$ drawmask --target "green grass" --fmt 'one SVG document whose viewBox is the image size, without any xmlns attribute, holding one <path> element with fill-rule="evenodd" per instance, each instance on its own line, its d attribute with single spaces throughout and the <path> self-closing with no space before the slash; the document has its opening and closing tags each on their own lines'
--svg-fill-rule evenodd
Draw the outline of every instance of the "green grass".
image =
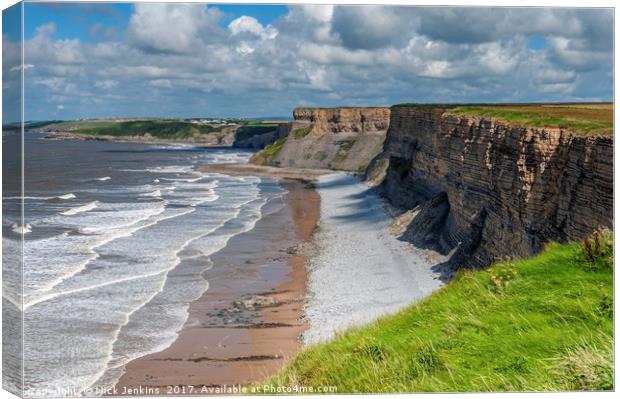
<svg viewBox="0 0 620 399">
<path fill-rule="evenodd" d="M 246 127 L 247 126 L 266 127 L 273 128 L 275 129 L 278 125 L 279 124 L 271 123 L 264 123 L 260 120 L 252 120 L 245 122 Z"/>
<path fill-rule="evenodd" d="M 392 316 L 385 317 L 365 327 L 349 330 L 327 343 L 310 347 L 303 351 L 279 374 L 267 383 L 282 386 L 336 386 L 339 393 L 408 392 L 613 390 L 613 244 L 610 236 L 604 236 L 599 251 L 592 241 L 590 245 L 591 259 L 581 243 L 561 244 L 552 243 L 538 256 L 525 260 L 495 264 L 486 270 L 462 271 L 446 286 L 420 302 Z"/>
<path fill-rule="evenodd" d="M 49 128 L 53 128 L 62 131 L 76 131 L 82 129 L 89 129 L 106 128 L 111 127 L 118 124 L 119 122 L 108 121 L 104 120 L 82 120 L 78 121 L 66 121 L 52 124 L 47 126 Z"/>
<path fill-rule="evenodd" d="M 324 161 L 326 158 L 327 160 L 328 154 L 324 151 L 318 151 L 313 155 L 313 159 L 320 161 Z"/>
<path fill-rule="evenodd" d="M 449 109 L 446 113 L 460 115 L 491 117 L 514 125 L 537 127 L 555 127 L 567 129 L 577 134 L 588 135 L 608 135 L 613 134 L 613 106 L 603 104 L 581 105 L 573 104 L 571 105 L 532 105 L 488 106 L 461 106 Z"/>
<path fill-rule="evenodd" d="M 295 139 L 301 139 L 305 137 L 312 131 L 313 127 L 313 125 L 302 128 L 293 129 L 292 134 Z"/>
<path fill-rule="evenodd" d="M 253 155 L 251 159 L 250 158 L 250 163 L 261 165 L 271 165 L 276 156 L 277 156 L 283 147 L 288 137 L 288 135 L 279 139 L 273 143 L 267 146 L 262 150 Z"/>
<path fill-rule="evenodd" d="M 353 139 L 351 140 L 346 140 L 340 143 L 339 149 L 334 160 L 337 164 L 342 162 L 347 158 L 349 150 L 352 148 L 356 141 L 357 140 Z"/>
<path fill-rule="evenodd" d="M 174 120 L 149 120 L 117 122 L 111 121 L 75 121 L 65 122 L 49 126 L 59 130 L 79 134 L 101 136 L 114 136 L 118 137 L 131 136 L 142 136 L 148 134 L 154 137 L 164 139 L 185 139 L 222 131 L 218 128 L 208 125 L 196 124 L 184 121 Z"/>
</svg>

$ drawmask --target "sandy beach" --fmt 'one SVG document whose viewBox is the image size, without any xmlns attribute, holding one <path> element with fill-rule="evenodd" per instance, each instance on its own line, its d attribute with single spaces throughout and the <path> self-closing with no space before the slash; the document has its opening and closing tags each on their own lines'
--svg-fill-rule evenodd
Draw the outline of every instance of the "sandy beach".
<svg viewBox="0 0 620 399">
<path fill-rule="evenodd" d="M 188 320 L 174 343 L 165 350 L 129 362 L 116 387 L 118 394 L 139 393 L 140 388 L 150 388 L 149 394 L 154 394 L 154 388 L 161 394 L 194 394 L 217 393 L 209 390 L 235 385 L 244 385 L 261 381 L 279 370 L 301 347 L 301 335 L 308 326 L 302 320 L 303 305 L 307 280 L 305 264 L 313 233 L 319 217 L 319 196 L 306 182 L 284 179 L 282 183 L 288 192 L 280 203 L 267 203 L 263 210 L 264 216 L 252 230 L 231 239 L 226 248 L 212 257 L 213 267 L 206 273 L 210 287 L 201 298 L 190 305 Z"/>
</svg>

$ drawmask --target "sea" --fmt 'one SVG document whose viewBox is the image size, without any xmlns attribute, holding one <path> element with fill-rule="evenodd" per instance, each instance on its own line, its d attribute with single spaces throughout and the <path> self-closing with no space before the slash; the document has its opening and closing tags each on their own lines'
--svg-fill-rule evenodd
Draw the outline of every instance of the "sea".
<svg viewBox="0 0 620 399">
<path fill-rule="evenodd" d="M 275 181 L 251 177 L 237 177 L 196 171 L 194 166 L 202 164 L 247 162 L 252 153 L 238 149 L 203 148 L 190 145 L 121 143 L 100 141 L 63 141 L 46 139 L 43 134 L 27 133 L 24 140 L 24 221 L 20 219 L 19 165 L 4 165 L 3 202 L 3 299 L 6 334 L 17 329 L 19 310 L 23 309 L 23 369 L 25 396 L 76 396 L 102 392 L 114 386 L 129 361 L 147 354 L 163 350 L 173 342 L 188 316 L 188 306 L 209 288 L 209 271 L 214 266 L 209 257 L 225 247 L 231 237 L 250 230 L 261 217 L 265 204 L 284 195 L 286 190 Z M 19 163 L 20 135 L 2 137 L 5 162 Z M 11 368 L 5 375 L 18 375 L 19 360 L 9 357 L 4 366 Z M 19 260 L 23 238 L 23 264 Z M 13 331 L 13 340 L 20 332 Z"/>
</svg>

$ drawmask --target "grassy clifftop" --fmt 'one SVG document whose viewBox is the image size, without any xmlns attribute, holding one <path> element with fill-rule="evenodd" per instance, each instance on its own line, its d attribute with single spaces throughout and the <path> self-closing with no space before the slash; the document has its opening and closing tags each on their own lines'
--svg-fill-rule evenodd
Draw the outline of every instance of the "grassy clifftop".
<svg viewBox="0 0 620 399">
<path fill-rule="evenodd" d="M 570 130 L 575 134 L 588 136 L 607 135 L 613 134 L 613 103 L 575 103 L 541 104 L 535 103 L 525 104 L 444 104 L 404 103 L 394 105 L 393 108 L 400 108 L 407 107 L 427 109 L 439 108 L 445 109 L 447 114 L 493 118 L 512 125 L 543 128 L 564 128 Z"/>
<path fill-rule="evenodd" d="M 222 131 L 222 127 L 214 127 L 210 125 L 202 125 L 184 121 L 176 120 L 151 120 L 129 121 L 118 122 L 101 120 L 96 120 L 92 121 L 70 121 L 47 126 L 48 129 L 54 129 L 82 135 L 109 136 L 121 137 L 126 136 L 142 136 L 148 134 L 153 137 L 164 139 L 184 139 L 193 137 L 197 135 L 203 135 Z"/>
<path fill-rule="evenodd" d="M 311 347 L 304 351 L 282 372 L 269 382 L 275 385 L 337 386 L 339 393 L 351 392 L 494 391 L 591 390 L 613 390 L 613 245 L 611 236 L 605 236 L 596 242 L 564 244 L 550 244 L 543 253 L 531 259 L 497 264 L 486 270 L 460 272 L 448 285 L 421 302 L 363 328 L 350 330 L 330 342 Z"/>
<path fill-rule="evenodd" d="M 564 128 L 581 135 L 608 135 L 613 134 L 613 104 L 570 104 L 566 105 L 509 105 L 459 106 L 448 110 L 450 114 L 490 117 L 512 124 L 535 127 L 551 127 Z"/>
</svg>

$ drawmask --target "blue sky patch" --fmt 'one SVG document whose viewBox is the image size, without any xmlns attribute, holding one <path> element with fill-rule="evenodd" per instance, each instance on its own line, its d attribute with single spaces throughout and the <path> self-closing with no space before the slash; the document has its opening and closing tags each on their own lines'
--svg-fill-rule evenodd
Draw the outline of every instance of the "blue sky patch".
<svg viewBox="0 0 620 399">
<path fill-rule="evenodd" d="M 538 35 L 533 35 L 528 42 L 528 48 L 536 51 L 545 49 L 548 46 L 547 41 L 544 36 Z"/>
<path fill-rule="evenodd" d="M 47 23 L 54 22 L 56 26 L 55 39 L 79 39 L 83 41 L 97 41 L 97 37 L 93 37 L 93 27 L 98 26 L 100 30 L 103 26 L 121 32 L 126 29 L 133 9 L 133 4 L 129 3 L 33 3 L 25 2 L 24 34 L 26 39 L 32 38 L 36 32 L 37 27 Z"/>
<path fill-rule="evenodd" d="M 6 34 L 10 40 L 16 42 L 21 40 L 21 24 L 22 20 L 21 15 L 21 5 L 22 4 L 18 3 L 4 10 L 2 16 L 3 20 L 3 34 Z"/>
</svg>

